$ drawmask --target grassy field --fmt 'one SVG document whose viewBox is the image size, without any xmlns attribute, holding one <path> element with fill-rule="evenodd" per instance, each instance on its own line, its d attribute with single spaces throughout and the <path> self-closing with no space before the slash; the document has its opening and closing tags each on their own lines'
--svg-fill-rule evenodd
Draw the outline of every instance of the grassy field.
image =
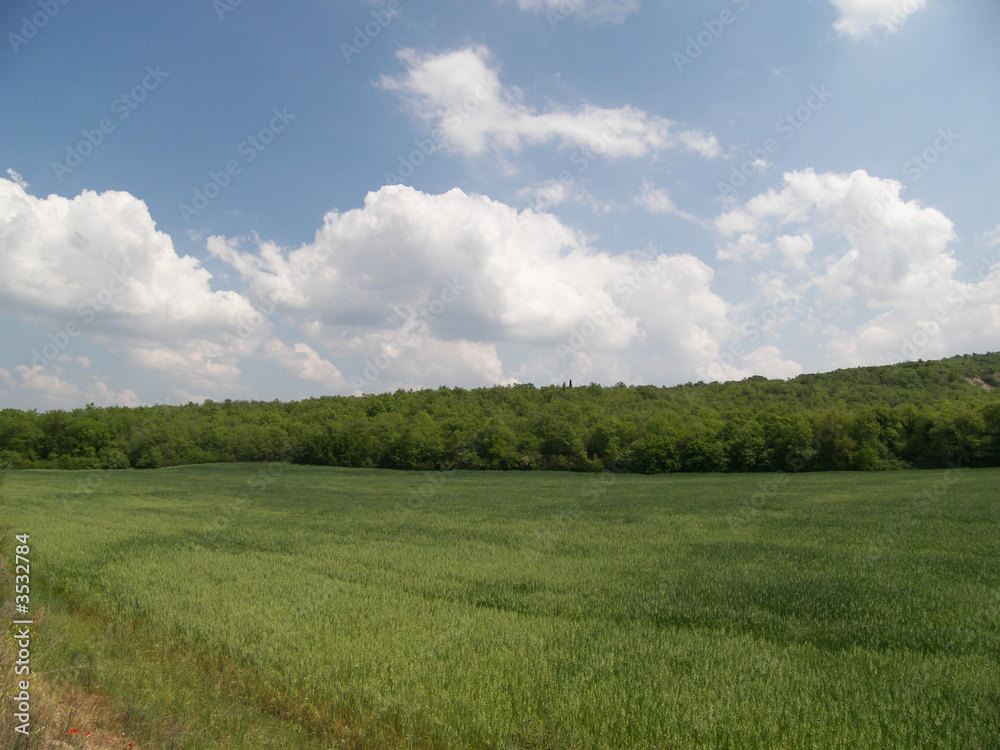
<svg viewBox="0 0 1000 750">
<path fill-rule="evenodd" d="M 43 608 L 32 646 L 34 665 L 54 685 L 100 697 L 108 719 L 134 736 L 135 748 L 344 748 L 667 749 L 998 748 L 1000 738 L 1000 470 L 780 475 L 671 475 L 651 477 L 554 473 L 412 473 L 273 465 L 188 466 L 144 472 L 10 472 L 0 492 L 1 549 L 7 573 L 12 569 L 15 533 L 31 534 L 32 609 Z M 82 717 L 51 714 L 49 731 L 61 739 Z M 10 686 L 13 668 L 0 662 L 0 685 Z M 13 736 L 5 706 L 0 747 Z"/>
</svg>

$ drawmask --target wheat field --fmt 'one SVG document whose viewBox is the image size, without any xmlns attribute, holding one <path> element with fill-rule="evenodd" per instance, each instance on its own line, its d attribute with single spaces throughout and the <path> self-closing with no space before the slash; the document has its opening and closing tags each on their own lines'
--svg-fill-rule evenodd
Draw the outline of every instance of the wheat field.
<svg viewBox="0 0 1000 750">
<path fill-rule="evenodd" d="M 1 550 L 9 573 L 17 533 L 31 534 L 32 608 L 38 611 L 32 667 L 54 686 L 99 696 L 109 721 L 128 728 L 137 748 L 291 748 L 716 749 L 995 748 L 1000 746 L 1000 509 L 996 491 L 1000 470 L 863 473 L 626 476 L 606 474 L 468 472 L 426 473 L 242 464 L 108 472 L 16 471 L 0 490 Z M 66 727 L 80 719 L 61 715 L 36 732 L 89 747 Z M 11 666 L 0 657 L 4 686 L 13 679 Z M 0 728 L 12 738 L 8 715 Z"/>
</svg>

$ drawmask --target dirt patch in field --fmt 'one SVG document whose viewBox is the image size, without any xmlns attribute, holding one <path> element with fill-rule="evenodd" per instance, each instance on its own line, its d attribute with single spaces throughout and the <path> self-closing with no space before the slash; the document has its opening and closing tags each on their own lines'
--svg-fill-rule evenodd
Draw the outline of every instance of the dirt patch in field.
<svg viewBox="0 0 1000 750">
<path fill-rule="evenodd" d="M 994 386 L 987 383 L 980 377 L 973 378 L 966 378 L 967 382 L 972 385 L 982 388 L 988 391 L 994 389 Z M 994 377 L 997 379 L 1000 379 L 1000 373 L 996 373 Z"/>
</svg>

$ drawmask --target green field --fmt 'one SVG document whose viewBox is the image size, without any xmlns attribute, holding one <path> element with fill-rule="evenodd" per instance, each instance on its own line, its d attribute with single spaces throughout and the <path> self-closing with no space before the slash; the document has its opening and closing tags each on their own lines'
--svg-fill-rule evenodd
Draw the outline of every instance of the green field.
<svg viewBox="0 0 1000 750">
<path fill-rule="evenodd" d="M 419 473 L 260 464 L 107 472 L 10 471 L 0 492 L 3 561 L 13 563 L 14 533 L 30 533 L 33 607 L 45 606 L 34 644 L 38 668 L 111 698 L 143 748 L 296 748 L 327 747 L 619 749 L 716 748 L 776 750 L 886 748 L 994 749 L 1000 746 L 1000 470 L 865 473 L 623 476 L 606 474 L 465 472 Z"/>
</svg>

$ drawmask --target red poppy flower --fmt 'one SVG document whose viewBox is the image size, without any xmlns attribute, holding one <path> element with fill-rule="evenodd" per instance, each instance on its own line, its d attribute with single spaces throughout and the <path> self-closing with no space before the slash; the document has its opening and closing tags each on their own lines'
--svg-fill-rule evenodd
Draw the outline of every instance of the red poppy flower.
<svg viewBox="0 0 1000 750">
<path fill-rule="evenodd" d="M 74 734 L 78 732 L 79 731 L 75 728 L 72 728 L 68 731 L 72 734 Z"/>
<path fill-rule="evenodd" d="M 85 733 L 85 736 L 89 736 L 88 737 L 92 735 L 92 732 L 89 731 Z"/>
</svg>

